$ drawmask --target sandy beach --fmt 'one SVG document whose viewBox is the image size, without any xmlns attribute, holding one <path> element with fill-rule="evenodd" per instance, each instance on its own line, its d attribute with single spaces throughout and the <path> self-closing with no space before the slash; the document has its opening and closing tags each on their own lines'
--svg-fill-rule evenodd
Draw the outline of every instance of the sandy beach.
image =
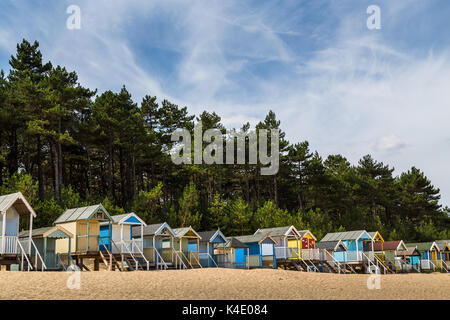
<svg viewBox="0 0 450 320">
<path fill-rule="evenodd" d="M 290 300 L 305 299 L 450 299 L 450 274 L 435 273 L 431 274 L 415 274 L 381 275 L 380 289 L 368 289 L 367 284 L 368 275 L 346 275 L 319 273 L 307 273 L 292 271 L 263 269 L 253 270 L 211 269 L 126 272 L 82 272 L 80 278 L 80 289 L 69 289 L 67 285 L 68 279 L 74 274 L 65 272 L 0 272 L 0 299 L 128 299 L 187 299 L 191 300 L 200 299 L 251 299 Z"/>
</svg>

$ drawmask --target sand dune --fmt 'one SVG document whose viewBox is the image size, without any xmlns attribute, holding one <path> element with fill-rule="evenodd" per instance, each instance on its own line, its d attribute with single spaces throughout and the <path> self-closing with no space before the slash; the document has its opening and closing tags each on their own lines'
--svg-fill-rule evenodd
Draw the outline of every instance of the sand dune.
<svg viewBox="0 0 450 320">
<path fill-rule="evenodd" d="M 126 272 L 81 272 L 80 289 L 68 289 L 67 280 L 71 274 L 64 272 L 0 272 L 0 299 L 195 299 L 287 299 L 291 300 L 298 299 L 450 299 L 450 274 L 416 274 L 382 275 L 379 290 L 366 288 L 369 275 L 342 275 L 265 269 L 261 270 L 246 270 L 214 269 Z"/>
</svg>

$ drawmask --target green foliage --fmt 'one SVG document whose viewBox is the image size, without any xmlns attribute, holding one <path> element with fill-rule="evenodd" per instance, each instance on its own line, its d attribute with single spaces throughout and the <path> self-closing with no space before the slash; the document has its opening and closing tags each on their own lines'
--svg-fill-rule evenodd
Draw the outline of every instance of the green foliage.
<svg viewBox="0 0 450 320">
<path fill-rule="evenodd" d="M 192 180 L 184 189 L 182 197 L 179 201 L 179 209 L 178 213 L 179 217 L 179 223 L 178 223 L 180 227 L 186 227 L 191 226 L 195 229 L 199 229 L 201 225 L 201 220 L 202 216 L 199 210 L 199 196 L 195 185 Z"/>
<path fill-rule="evenodd" d="M 160 204 L 163 193 L 162 191 L 163 185 L 160 181 L 157 186 L 156 186 L 148 192 L 143 190 L 140 191 L 134 202 L 132 211 L 142 218 L 148 224 L 160 222 L 162 218 L 161 213 L 161 204 Z"/>
</svg>

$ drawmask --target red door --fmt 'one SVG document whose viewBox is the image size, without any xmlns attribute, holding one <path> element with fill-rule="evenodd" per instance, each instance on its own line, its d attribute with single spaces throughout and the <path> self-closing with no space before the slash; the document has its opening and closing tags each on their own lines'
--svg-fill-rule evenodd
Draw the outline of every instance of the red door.
<svg viewBox="0 0 450 320">
<path fill-rule="evenodd" d="M 308 249 L 308 240 L 307 238 L 303 238 L 302 241 L 302 249 Z"/>
<path fill-rule="evenodd" d="M 314 239 L 309 239 L 309 248 L 314 248 L 315 247 L 314 244 Z"/>
</svg>

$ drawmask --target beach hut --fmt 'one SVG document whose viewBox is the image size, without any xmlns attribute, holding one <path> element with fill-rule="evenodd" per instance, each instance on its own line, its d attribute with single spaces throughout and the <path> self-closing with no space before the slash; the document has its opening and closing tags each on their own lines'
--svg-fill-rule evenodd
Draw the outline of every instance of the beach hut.
<svg viewBox="0 0 450 320">
<path fill-rule="evenodd" d="M 449 272 L 450 272 L 450 241 L 448 240 L 437 240 L 435 241 L 440 250 L 438 254 L 438 259 L 440 259 L 441 266 L 444 271 Z"/>
<path fill-rule="evenodd" d="M 222 254 L 226 256 L 226 262 L 224 266 L 234 268 L 248 268 L 247 261 L 246 257 L 249 256 L 249 246 L 232 237 L 228 237 L 226 243 L 224 247 L 218 246 L 216 250 L 218 254 Z"/>
<path fill-rule="evenodd" d="M 318 250 L 315 245 L 317 240 L 315 236 L 313 235 L 311 231 L 307 230 L 299 230 L 298 232 L 301 238 L 299 243 L 300 251 L 300 258 L 304 261 L 309 262 L 314 270 L 315 272 L 319 270 L 315 267 L 320 259 L 320 254 Z"/>
<path fill-rule="evenodd" d="M 158 269 L 179 268 L 186 268 L 186 266 L 179 255 L 174 249 L 174 239 L 176 235 L 173 229 L 165 222 L 164 223 L 154 224 L 143 226 L 136 226 L 132 228 L 132 235 L 133 239 L 143 239 L 143 253 L 145 258 L 149 261 L 150 267 Z"/>
<path fill-rule="evenodd" d="M 1 239 L 0 246 L 0 267 L 4 264 L 8 270 L 13 265 L 18 265 L 23 270 L 30 270 L 34 268 L 31 262 L 31 252 L 36 247 L 32 238 L 33 220 L 36 216 L 35 212 L 21 192 L 0 196 L 0 227 Z M 28 221 L 28 239 L 19 241 L 19 225 L 22 220 Z M 42 257 L 38 256 L 35 260 L 34 269 L 39 261 L 45 270 L 45 263 L 43 263 Z"/>
<path fill-rule="evenodd" d="M 199 246 L 199 260 L 202 267 L 222 267 L 226 265 L 227 261 L 226 262 L 227 257 L 224 252 L 224 249 L 222 252 L 224 253 L 219 253 L 216 248 L 220 247 L 224 248 L 227 242 L 227 239 L 223 233 L 218 228 L 218 230 L 199 232 L 197 233 L 200 237 Z"/>
<path fill-rule="evenodd" d="M 182 258 L 187 266 L 192 268 L 197 267 L 203 267 L 200 263 L 199 256 L 199 249 L 201 237 L 191 226 L 187 227 L 173 229 L 176 235 L 174 243 L 174 248 Z"/>
<path fill-rule="evenodd" d="M 149 262 L 145 257 L 143 253 L 143 229 L 146 224 L 141 218 L 134 213 L 123 214 L 111 216 L 112 223 L 108 222 L 102 222 L 100 225 L 100 231 L 99 246 L 101 251 L 106 251 L 107 248 L 113 255 L 119 255 L 121 259 L 125 260 L 127 265 L 131 270 L 144 269 L 149 269 Z M 133 239 L 132 234 L 132 227 L 138 227 L 141 232 L 140 238 Z"/>
<path fill-rule="evenodd" d="M 372 239 L 368 232 L 364 230 L 359 230 L 355 231 L 327 233 L 321 241 L 334 241 L 341 240 L 347 249 L 347 263 L 360 263 L 363 261 L 363 257 L 369 252 L 373 252 L 370 245 L 372 243 Z"/>
<path fill-rule="evenodd" d="M 275 247 L 275 252 L 277 260 L 295 259 L 299 259 L 299 250 L 301 245 L 300 240 L 301 242 L 302 237 L 294 226 L 286 226 L 282 227 L 268 228 L 258 229 L 253 235 L 269 235 L 278 243 Z"/>
<path fill-rule="evenodd" d="M 67 239 L 69 242 L 74 235 L 60 226 L 53 226 L 51 227 L 47 227 L 35 229 L 32 230 L 32 238 L 36 247 L 32 248 L 31 257 L 32 259 L 36 260 L 36 255 L 39 253 L 42 258 L 47 270 L 65 270 L 73 263 L 69 258 L 69 262 L 64 262 L 61 258 L 59 254 L 56 253 L 56 241 L 59 239 Z M 20 231 L 19 238 L 22 240 L 27 240 L 29 236 L 29 230 Z M 38 259 L 37 264 L 38 264 L 37 269 L 42 268 L 42 264 Z M 70 256 L 70 252 L 66 252 L 68 258 Z"/>
<path fill-rule="evenodd" d="M 315 244 L 317 240 L 315 236 L 313 235 L 311 231 L 307 230 L 299 230 L 298 233 L 300 234 L 301 238 L 301 244 L 300 249 L 313 249 L 315 248 Z"/>
<path fill-rule="evenodd" d="M 409 272 L 412 270 L 420 271 L 420 255 L 421 257 L 419 250 L 415 247 L 406 247 L 407 249 L 403 251 L 397 251 L 397 255 L 401 260 L 401 268 L 399 271 Z"/>
<path fill-rule="evenodd" d="M 104 222 L 108 224 L 112 224 L 113 220 L 102 204 L 70 209 L 65 210 L 55 221 L 53 225 L 62 227 L 73 235 L 70 239 L 65 238 L 56 240 L 56 247 L 55 251 L 64 257 L 69 251 L 79 269 L 92 270 L 83 262 L 90 259 L 93 263 L 93 270 L 99 270 L 99 263 L 102 262 L 107 266 L 109 270 L 113 270 L 116 266 L 120 268 L 119 263 L 107 248 L 107 246 L 100 237 L 100 224 Z M 106 251 L 104 254 L 100 249 L 99 244 L 102 244 Z"/>
<path fill-rule="evenodd" d="M 368 232 L 368 233 L 373 240 L 371 243 L 367 243 L 366 245 L 372 245 L 372 246 L 376 243 L 378 244 L 377 247 L 382 249 L 378 252 L 383 252 L 383 246 L 384 240 L 380 233 L 377 231 L 371 231 L 373 232 Z M 373 249 L 371 248 L 369 249 L 367 249 L 367 251 L 371 251 Z M 375 251 L 374 249 L 373 251 Z"/>
<path fill-rule="evenodd" d="M 316 249 L 320 250 L 320 262 L 325 265 L 325 267 L 328 271 L 338 273 L 345 273 L 346 269 L 347 252 L 347 248 L 341 240 L 334 240 L 332 241 L 322 241 L 316 242 Z"/>
<path fill-rule="evenodd" d="M 433 241 L 433 242 L 408 243 L 406 243 L 407 248 L 414 247 L 420 252 L 420 266 L 422 270 L 433 270 L 441 266 L 438 259 L 438 255 L 440 250 L 437 244 Z"/>
<path fill-rule="evenodd" d="M 232 237 L 247 245 L 249 248 L 248 252 L 243 251 L 246 256 L 246 263 L 249 268 L 261 267 L 277 268 L 277 264 L 275 252 L 275 246 L 278 245 L 277 241 L 273 239 L 270 235 L 261 233 L 259 234 Z"/>
<path fill-rule="evenodd" d="M 399 256 L 398 257 L 398 252 L 407 250 L 405 243 L 401 240 L 397 240 L 393 241 L 380 241 L 374 242 L 373 247 L 375 255 L 383 260 L 384 264 L 391 270 L 396 272 L 403 269 L 401 265 L 401 260 Z"/>
</svg>

